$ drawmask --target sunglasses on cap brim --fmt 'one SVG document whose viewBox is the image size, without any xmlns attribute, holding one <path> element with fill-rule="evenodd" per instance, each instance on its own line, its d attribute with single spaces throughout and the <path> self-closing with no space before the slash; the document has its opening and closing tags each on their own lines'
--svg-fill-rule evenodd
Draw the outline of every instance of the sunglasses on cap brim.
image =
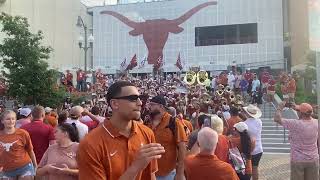
<svg viewBox="0 0 320 180">
<path fill-rule="evenodd" d="M 138 100 L 139 98 L 141 100 L 143 97 L 143 95 L 129 95 L 129 96 L 115 97 L 111 99 L 119 99 L 131 101 L 133 102 Z"/>
</svg>

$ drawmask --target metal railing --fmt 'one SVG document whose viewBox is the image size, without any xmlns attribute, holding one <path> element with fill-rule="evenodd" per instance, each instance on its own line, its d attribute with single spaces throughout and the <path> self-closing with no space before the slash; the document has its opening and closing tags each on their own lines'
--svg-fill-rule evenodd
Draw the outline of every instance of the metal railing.
<svg viewBox="0 0 320 180">
<path fill-rule="evenodd" d="M 276 99 L 280 99 L 279 98 L 277 94 L 273 95 L 275 96 L 273 101 L 271 102 L 269 102 L 265 100 L 265 96 L 262 97 L 263 102 L 264 106 L 264 113 L 266 113 L 265 110 L 266 108 L 265 107 L 267 103 L 270 103 L 273 109 L 276 110 L 277 110 L 277 107 L 279 103 Z M 286 130 L 283 126 L 283 143 L 286 143 Z M 273 111 L 271 110 L 269 110 L 269 117 L 271 118 L 273 117 L 272 114 Z M 276 125 L 277 130 L 279 129 L 279 125 L 277 122 Z"/>
</svg>

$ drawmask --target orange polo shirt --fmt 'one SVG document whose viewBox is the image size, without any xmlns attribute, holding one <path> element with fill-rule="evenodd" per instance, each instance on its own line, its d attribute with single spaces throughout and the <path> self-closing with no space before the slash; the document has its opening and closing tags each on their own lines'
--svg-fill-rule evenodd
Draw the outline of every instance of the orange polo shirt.
<svg viewBox="0 0 320 180">
<path fill-rule="evenodd" d="M 155 138 L 153 132 L 149 128 L 132 120 L 132 131 L 130 137 L 128 138 L 120 134 L 118 129 L 112 126 L 111 121 L 105 121 L 103 125 L 98 127 L 93 130 L 80 142 L 77 159 L 79 170 L 79 180 L 87 180 L 91 179 L 98 180 L 118 180 L 131 164 L 135 158 L 142 145 L 151 143 L 155 143 Z M 140 180 L 151 179 L 151 174 L 156 172 L 158 169 L 156 160 L 152 160 L 146 168 L 138 174 L 135 180 Z"/>
<path fill-rule="evenodd" d="M 194 155 L 188 156 L 185 160 L 185 171 L 186 179 L 191 180 L 237 180 L 239 179 L 236 173 L 230 164 L 224 162 L 218 159 L 217 156 L 213 155 L 209 155 L 197 154 L 198 155 Z"/>
<path fill-rule="evenodd" d="M 171 117 L 169 113 L 165 113 L 160 123 L 157 127 L 153 129 L 157 143 L 159 143 L 164 147 L 165 151 L 165 152 L 159 160 L 158 158 L 158 165 L 159 169 L 157 173 L 156 172 L 156 176 L 165 176 L 169 174 L 172 170 L 176 168 L 177 160 L 177 151 L 178 143 L 183 142 L 187 142 L 187 138 L 185 133 L 183 124 L 177 120 L 176 123 L 176 137 L 174 137 L 173 133 L 168 126 Z"/>
</svg>

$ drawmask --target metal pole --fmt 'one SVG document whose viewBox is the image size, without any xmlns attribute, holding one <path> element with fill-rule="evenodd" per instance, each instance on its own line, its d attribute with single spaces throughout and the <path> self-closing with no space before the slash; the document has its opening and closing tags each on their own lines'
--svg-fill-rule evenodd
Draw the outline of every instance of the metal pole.
<svg viewBox="0 0 320 180">
<path fill-rule="evenodd" d="M 320 121 L 320 89 L 319 91 L 320 87 L 320 49 L 317 49 L 316 52 L 316 69 L 317 77 L 316 75 L 317 91 L 317 105 L 318 105 L 317 109 L 318 115 L 317 113 L 318 117 L 318 124 Z M 319 135 L 320 130 L 320 126 L 318 126 L 318 152 L 320 152 L 320 133 Z"/>
<path fill-rule="evenodd" d="M 87 72 L 87 53 L 88 47 L 87 40 L 88 42 L 87 31 L 87 27 L 84 25 L 83 24 L 85 36 L 84 39 L 85 37 L 84 48 L 84 57 L 85 55 L 84 60 L 84 67 L 85 65 L 84 69 L 86 74 Z"/>
</svg>

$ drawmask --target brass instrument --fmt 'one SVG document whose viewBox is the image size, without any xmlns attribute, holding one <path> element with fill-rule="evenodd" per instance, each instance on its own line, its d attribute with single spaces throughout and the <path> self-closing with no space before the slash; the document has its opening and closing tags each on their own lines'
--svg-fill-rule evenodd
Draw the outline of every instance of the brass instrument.
<svg viewBox="0 0 320 180">
<path fill-rule="evenodd" d="M 222 97 L 224 93 L 224 91 L 223 90 L 219 90 L 219 89 L 215 91 L 215 95 L 219 97 Z"/>
<path fill-rule="evenodd" d="M 224 90 L 226 92 L 229 94 L 231 93 L 232 89 L 231 90 L 230 86 L 226 86 Z"/>
<path fill-rule="evenodd" d="M 228 103 L 227 99 L 223 97 L 223 99 L 222 97 L 220 101 L 222 105 L 227 105 Z"/>
<path fill-rule="evenodd" d="M 193 71 L 188 71 L 185 76 L 184 78 L 184 82 L 188 84 L 188 85 L 192 85 L 196 82 L 197 74 Z"/>
<path fill-rule="evenodd" d="M 200 102 L 203 104 L 210 104 L 212 100 L 210 99 L 212 99 L 210 95 L 207 93 L 203 93 L 200 97 Z"/>
<path fill-rule="evenodd" d="M 208 78 L 208 73 L 206 71 L 202 70 L 198 72 L 197 75 L 197 81 L 199 85 L 200 83 L 200 85 L 204 86 L 207 84 L 205 83 Z"/>
<path fill-rule="evenodd" d="M 229 95 L 230 102 L 235 102 L 236 98 L 235 94 L 233 93 L 235 92 L 230 92 L 230 97 Z"/>
</svg>

